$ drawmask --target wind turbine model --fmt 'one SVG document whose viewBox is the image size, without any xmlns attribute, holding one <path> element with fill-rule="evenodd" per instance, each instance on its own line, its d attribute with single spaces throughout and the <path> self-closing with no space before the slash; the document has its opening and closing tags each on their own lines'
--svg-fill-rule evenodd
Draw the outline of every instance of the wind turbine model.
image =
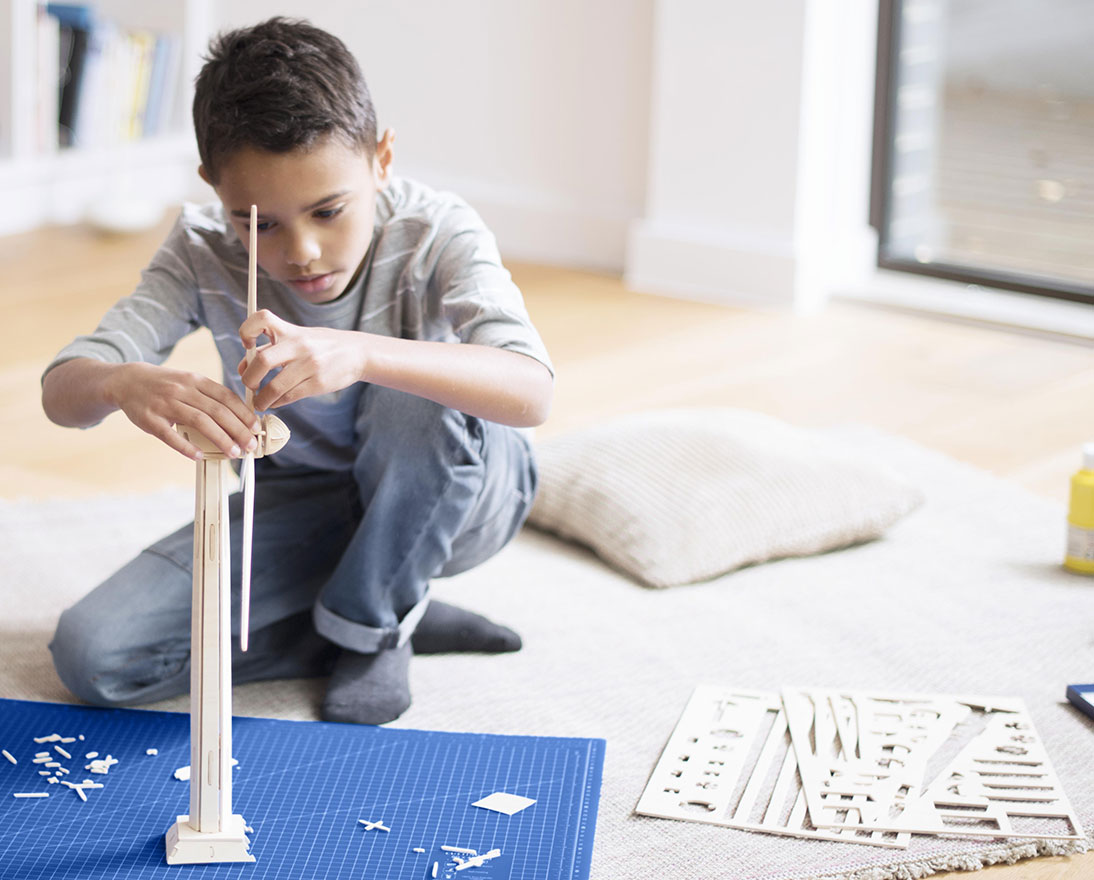
<svg viewBox="0 0 1094 880">
<path fill-rule="evenodd" d="M 191 743 L 190 814 L 179 816 L 166 835 L 166 854 L 168 864 L 227 862 L 253 862 L 244 817 L 232 813 L 231 645 L 230 544 L 228 498 L 231 477 L 229 459 L 198 432 L 179 426 L 179 433 L 203 451 L 197 466 L 194 541 L 191 667 Z M 248 646 L 251 547 L 255 458 L 274 453 L 285 445 L 290 435 L 283 421 L 268 413 L 261 418 L 257 449 L 246 457 L 241 468 L 244 494 L 241 616 L 240 645 L 244 652 Z M 250 219 L 248 290 L 248 317 L 256 311 L 257 207 L 252 205 Z M 253 393 L 248 389 L 246 402 L 253 410 Z M 248 363 L 254 356 L 254 348 L 246 350 Z"/>
</svg>

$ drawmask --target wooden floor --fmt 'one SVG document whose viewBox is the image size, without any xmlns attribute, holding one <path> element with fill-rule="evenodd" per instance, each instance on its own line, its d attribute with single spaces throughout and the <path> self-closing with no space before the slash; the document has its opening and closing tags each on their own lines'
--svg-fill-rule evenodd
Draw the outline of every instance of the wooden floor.
<svg viewBox="0 0 1094 880">
<path fill-rule="evenodd" d="M 1094 351 L 1086 345 L 849 304 L 834 304 L 819 316 L 803 317 L 671 300 L 628 291 L 617 277 L 518 264 L 512 269 L 557 366 L 558 378 L 554 410 L 540 436 L 571 430 L 627 411 L 664 406 L 726 405 L 759 410 L 805 426 L 861 422 L 901 435 L 1016 482 L 1064 504 L 1069 474 L 1078 466 L 1080 444 L 1094 440 Z M 38 376 L 53 354 L 76 334 L 91 331 L 104 310 L 133 286 L 142 267 L 166 231 L 166 225 L 144 236 L 104 238 L 79 228 L 57 229 L 0 239 L 6 343 L 0 350 L 0 431 L 4 438 L 0 469 L 0 497 L 71 496 L 192 485 L 194 466 L 114 414 L 96 429 L 83 432 L 53 426 L 41 415 Z M 983 880 L 1001 880 L 1094 877 L 1094 857 L 1043 860 L 987 870 Z M 179 345 L 173 363 L 219 376 L 210 338 L 198 335 Z"/>
</svg>

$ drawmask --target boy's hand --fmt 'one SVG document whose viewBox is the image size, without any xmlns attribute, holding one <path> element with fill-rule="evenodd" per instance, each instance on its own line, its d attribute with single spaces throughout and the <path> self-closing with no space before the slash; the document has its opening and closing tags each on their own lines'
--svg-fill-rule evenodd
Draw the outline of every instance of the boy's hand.
<svg viewBox="0 0 1094 880">
<path fill-rule="evenodd" d="M 267 310 L 259 310 L 245 321 L 239 331 L 245 348 L 254 348 L 259 337 L 265 335 L 271 343 L 259 347 L 249 367 L 245 359 L 239 363 L 239 372 L 245 385 L 255 391 L 254 404 L 258 411 L 286 405 L 304 398 L 341 390 L 362 379 L 367 358 L 364 345 L 365 334 L 326 328 L 302 327 L 285 321 Z M 276 374 L 259 390 L 261 383 L 276 369 Z"/>
<path fill-rule="evenodd" d="M 193 428 L 206 437 L 226 455 L 235 459 L 256 446 L 255 434 L 259 429 L 255 416 L 235 393 L 219 383 L 199 374 L 145 363 L 121 364 L 110 378 L 109 393 L 113 401 L 135 425 L 191 459 L 201 458 L 200 451 L 173 429 L 176 424 Z"/>
</svg>

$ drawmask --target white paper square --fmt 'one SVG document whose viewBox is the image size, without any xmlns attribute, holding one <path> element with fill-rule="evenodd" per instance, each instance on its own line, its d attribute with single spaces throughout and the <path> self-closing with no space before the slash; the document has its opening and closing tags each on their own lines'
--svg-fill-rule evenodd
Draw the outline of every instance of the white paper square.
<svg viewBox="0 0 1094 880">
<path fill-rule="evenodd" d="M 535 803 L 534 799 L 502 792 L 496 792 L 472 804 L 472 806 L 479 807 L 510 815 L 517 813 Z"/>
</svg>

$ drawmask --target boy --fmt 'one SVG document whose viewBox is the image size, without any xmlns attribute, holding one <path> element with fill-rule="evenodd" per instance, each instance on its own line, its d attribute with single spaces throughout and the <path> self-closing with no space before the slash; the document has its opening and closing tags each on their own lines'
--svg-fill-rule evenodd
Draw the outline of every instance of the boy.
<svg viewBox="0 0 1094 880">
<path fill-rule="evenodd" d="M 43 376 L 43 406 L 51 421 L 86 428 L 118 408 L 138 426 L 192 459 L 201 455 L 172 426 L 194 427 L 234 459 L 254 448 L 256 425 L 241 397 L 251 387 L 257 410 L 275 408 L 293 433 L 289 445 L 274 457 L 257 461 L 251 648 L 232 659 L 236 681 L 332 673 L 321 713 L 326 720 L 379 724 L 396 718 L 409 706 L 408 663 L 413 651 L 506 651 L 521 647 L 517 634 L 478 615 L 428 600 L 428 580 L 466 570 L 496 553 L 521 527 L 535 491 L 535 467 L 523 428 L 541 423 L 554 392 L 551 363 L 485 227 L 466 203 L 392 175 L 394 132 L 377 136 L 374 110 L 358 65 L 341 40 L 304 22 L 278 18 L 216 38 L 196 83 L 194 118 L 203 178 L 215 189 L 221 205 L 186 208 L 133 294 L 112 307 L 96 331 L 63 349 Z M 153 545 L 62 615 L 51 648 L 60 678 L 77 697 L 106 706 L 146 702 L 188 690 L 191 526 Z M 224 366 L 224 383 L 161 366 L 175 342 L 201 325 L 210 328 Z M 258 311 L 246 319 L 247 250 L 250 204 L 258 205 Z M 236 495 L 232 510 L 234 536 L 241 508 Z M 250 368 L 243 352 L 259 346 Z"/>
</svg>

